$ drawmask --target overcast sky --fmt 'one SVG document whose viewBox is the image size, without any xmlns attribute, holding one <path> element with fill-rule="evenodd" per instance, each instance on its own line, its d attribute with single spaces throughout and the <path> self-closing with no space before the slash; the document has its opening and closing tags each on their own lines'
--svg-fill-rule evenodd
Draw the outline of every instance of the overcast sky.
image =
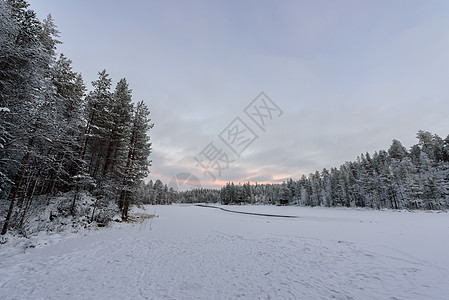
<svg viewBox="0 0 449 300">
<path fill-rule="evenodd" d="M 75 71 L 82 73 L 87 84 L 96 79 L 98 70 L 106 69 L 115 82 L 125 76 L 133 91 L 133 100 L 145 100 L 150 108 L 154 128 L 151 133 L 153 148 L 150 180 L 160 178 L 166 183 L 176 175 L 185 172 L 198 176 L 203 186 L 214 186 L 227 182 L 264 182 L 281 181 L 326 168 L 335 167 L 364 153 L 388 148 L 393 138 L 398 139 L 408 148 L 417 142 L 416 133 L 421 129 L 446 137 L 449 131 L 449 1 L 391 1 L 128 1 L 32 0 L 31 5 L 41 19 L 51 13 L 61 33 L 62 44 L 58 49 L 72 59 Z M 250 115 L 254 105 L 259 108 L 260 115 Z M 263 91 L 269 98 L 255 99 Z M 210 158 L 208 173 L 204 167 Z M 222 167 L 221 174 L 213 168 Z M 264 126 L 258 127 L 263 118 Z"/>
</svg>

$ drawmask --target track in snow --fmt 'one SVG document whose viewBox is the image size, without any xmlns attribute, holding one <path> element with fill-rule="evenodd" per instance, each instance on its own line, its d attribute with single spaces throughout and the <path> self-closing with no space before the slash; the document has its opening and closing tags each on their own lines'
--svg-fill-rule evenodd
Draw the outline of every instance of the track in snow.
<svg viewBox="0 0 449 300">
<path fill-rule="evenodd" d="M 196 206 L 200 207 L 213 208 L 221 210 L 227 212 L 235 213 L 240 214 L 252 215 L 259 216 L 270 217 L 289 218 L 300 218 L 299 216 L 283 215 L 261 213 L 247 212 L 232 210 L 226 209 L 222 207 L 220 207 L 209 205 L 197 204 Z"/>
</svg>

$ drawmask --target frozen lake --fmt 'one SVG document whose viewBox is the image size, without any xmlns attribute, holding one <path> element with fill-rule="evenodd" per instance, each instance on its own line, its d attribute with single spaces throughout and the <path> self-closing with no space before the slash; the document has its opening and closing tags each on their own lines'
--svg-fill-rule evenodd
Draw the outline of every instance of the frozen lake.
<svg viewBox="0 0 449 300">
<path fill-rule="evenodd" d="M 37 247 L 19 251 L 7 250 L 8 244 L 0 246 L 0 294 L 2 299 L 331 299 L 449 299 L 449 217 L 448 213 L 362 210 L 353 209 L 258 206 L 221 206 L 236 211 L 298 216 L 298 218 L 279 218 L 230 213 L 221 210 L 190 205 L 146 206 L 146 213 L 160 216 L 140 223 L 130 224 L 118 223 L 109 228 L 84 233 L 35 237 L 31 240 Z"/>
</svg>

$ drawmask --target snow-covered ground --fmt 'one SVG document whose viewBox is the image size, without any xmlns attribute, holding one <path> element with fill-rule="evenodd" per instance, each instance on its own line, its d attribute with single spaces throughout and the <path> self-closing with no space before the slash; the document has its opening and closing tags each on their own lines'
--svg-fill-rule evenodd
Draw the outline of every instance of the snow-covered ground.
<svg viewBox="0 0 449 300">
<path fill-rule="evenodd" d="M 225 207 L 233 210 L 300 216 L 292 219 L 235 214 L 216 209 L 185 205 L 168 206 L 146 206 L 146 212 L 160 217 L 133 224 L 118 223 L 110 228 L 75 234 L 56 235 L 51 237 L 41 235 L 31 239 L 32 248 L 11 248 L 11 242 L 0 246 L 0 299 L 7 299 L 331 299 L 449 299 L 449 213 L 380 211 L 341 209 L 260 206 L 243 206 Z"/>
</svg>

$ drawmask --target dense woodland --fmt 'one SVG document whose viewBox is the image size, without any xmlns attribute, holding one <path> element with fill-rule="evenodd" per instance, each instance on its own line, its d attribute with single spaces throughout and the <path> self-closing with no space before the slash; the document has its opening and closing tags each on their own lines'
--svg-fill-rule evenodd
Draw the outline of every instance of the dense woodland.
<svg viewBox="0 0 449 300">
<path fill-rule="evenodd" d="M 0 217 L 3 235 L 10 228 L 21 228 L 27 222 L 30 208 L 44 210 L 51 202 L 56 208 L 51 213 L 50 218 L 60 215 L 76 216 L 82 213 L 89 214 L 91 221 L 104 222 L 120 209 L 122 217 L 126 219 L 129 205 L 136 195 L 136 190 L 148 172 L 151 145 L 148 133 L 152 126 L 149 117 L 149 109 L 143 102 L 133 103 L 132 92 L 126 80 L 122 78 L 113 88 L 112 80 L 105 70 L 98 73 L 98 79 L 92 82 L 93 89 L 87 92 L 81 74 L 72 70 L 71 60 L 62 54 L 56 55 L 59 33 L 50 14 L 43 22 L 39 20 L 24 0 L 0 0 Z M 88 211 L 80 212 L 78 204 L 83 193 L 88 193 L 96 199 Z M 55 196 L 63 194 L 68 196 L 57 198 L 59 203 L 54 203 Z"/>
</svg>

